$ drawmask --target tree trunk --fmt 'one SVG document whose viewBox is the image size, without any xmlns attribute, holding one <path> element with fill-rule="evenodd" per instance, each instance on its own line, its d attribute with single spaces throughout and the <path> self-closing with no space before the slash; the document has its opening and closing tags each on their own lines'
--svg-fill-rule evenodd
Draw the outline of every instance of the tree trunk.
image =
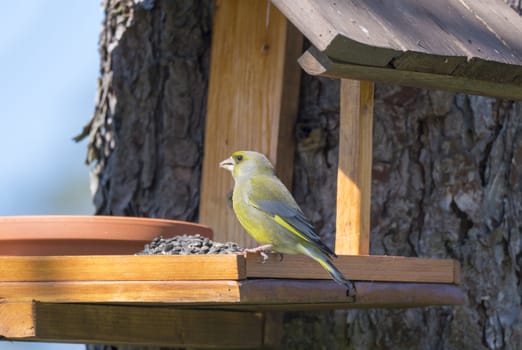
<svg viewBox="0 0 522 350">
<path fill-rule="evenodd" d="M 92 184 L 96 214 L 105 214 L 174 218 L 182 220 L 194 220 L 197 215 L 203 144 L 204 119 L 208 78 L 211 20 L 211 1 L 129 1 L 107 0 L 104 4 L 106 15 L 100 41 L 101 68 L 95 114 L 82 135 L 89 135 L 90 140 L 87 161 L 95 164 L 92 173 Z"/>
<path fill-rule="evenodd" d="M 286 344 L 290 349 L 322 345 L 326 348 L 381 349 L 517 349 L 522 343 L 521 273 L 522 255 L 521 233 L 522 223 L 522 171 L 518 165 L 522 160 L 522 104 L 482 97 L 381 85 L 377 84 L 374 120 L 373 168 L 371 222 L 371 254 L 452 258 L 462 263 L 462 288 L 468 293 L 469 303 L 461 307 L 443 307 L 401 310 L 368 310 L 336 312 L 334 317 L 309 313 L 287 316 L 285 326 Z M 303 77 L 300 112 L 297 127 L 298 148 L 294 191 L 305 212 L 313 217 L 324 238 L 331 237 L 334 225 L 334 216 L 330 209 L 334 205 L 337 156 L 338 126 L 338 81 Z M 345 333 L 340 336 L 330 332 L 339 328 Z"/>
<path fill-rule="evenodd" d="M 489 98 L 377 84 L 375 101 L 371 225 L 371 254 L 452 258 L 459 260 L 462 266 L 462 287 L 470 299 L 466 306 L 408 309 L 286 313 L 282 347 L 293 349 L 315 348 L 378 349 L 517 349 L 522 343 L 522 136 L 522 104 Z M 90 137 L 88 161 L 94 164 L 92 172 L 97 214 L 146 216 L 188 220 L 196 220 L 199 196 L 212 6 L 210 1 L 108 1 L 104 3 L 107 13 L 101 38 L 102 69 L 96 111 L 84 134 Z M 297 146 L 293 192 L 328 244 L 332 244 L 335 227 L 335 190 L 338 153 L 339 99 L 339 81 L 302 75 L 299 117 L 295 129 Z"/>
</svg>

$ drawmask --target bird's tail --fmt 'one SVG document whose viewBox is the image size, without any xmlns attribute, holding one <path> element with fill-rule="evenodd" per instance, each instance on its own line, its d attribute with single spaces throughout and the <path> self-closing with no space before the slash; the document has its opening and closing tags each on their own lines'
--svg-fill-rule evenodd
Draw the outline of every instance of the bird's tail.
<svg viewBox="0 0 522 350">
<path fill-rule="evenodd" d="M 355 296 L 356 292 L 355 284 L 350 280 L 345 277 L 342 273 L 330 260 L 327 256 L 319 252 L 309 248 L 303 247 L 306 253 L 305 254 L 309 256 L 319 263 L 330 275 L 334 281 L 341 285 L 345 286 L 347 289 L 346 296 Z"/>
</svg>

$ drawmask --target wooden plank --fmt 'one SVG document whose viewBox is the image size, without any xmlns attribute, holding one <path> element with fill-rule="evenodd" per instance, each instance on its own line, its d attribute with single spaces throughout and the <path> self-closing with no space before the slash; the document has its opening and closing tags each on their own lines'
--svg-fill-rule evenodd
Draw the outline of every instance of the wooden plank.
<svg viewBox="0 0 522 350">
<path fill-rule="evenodd" d="M 296 310 L 301 309 L 308 310 L 354 308 L 395 308 L 452 305 L 463 305 L 466 301 L 466 296 L 458 286 L 451 284 L 405 283 L 361 282 L 356 282 L 357 294 L 354 301 L 346 296 L 346 289 L 333 281 L 287 280 L 281 280 L 259 279 L 260 280 L 246 280 L 241 283 L 242 304 L 246 305 L 250 304 L 259 306 L 259 310 L 265 309 L 276 310 Z"/>
<path fill-rule="evenodd" d="M 235 281 L 113 281 L 88 282 L 77 281 L 73 282 L 0 282 L 0 295 L 3 301 L 14 303 L 25 303 L 33 301 L 68 303 L 88 302 L 117 303 L 206 303 L 232 303 L 240 301 L 239 288 L 239 282 Z"/>
<path fill-rule="evenodd" d="M 268 278 L 294 278 L 329 279 L 329 276 L 319 264 L 304 255 L 284 255 L 282 262 L 277 254 L 270 256 L 264 264 L 258 254 L 248 254 L 246 259 L 241 255 L 171 256 L 78 256 L 20 257 L 0 257 L 0 290 L 17 286 L 24 286 L 23 282 L 40 281 L 44 283 L 32 285 L 54 294 L 58 299 L 49 301 L 60 301 L 59 296 L 62 291 L 66 294 L 71 292 L 100 294 L 100 296 L 93 295 L 95 301 L 108 296 L 112 291 L 111 282 L 121 285 L 121 292 L 130 294 L 123 297 L 122 301 L 143 297 L 145 301 L 161 300 L 162 297 L 171 298 L 183 297 L 183 293 L 189 293 L 186 298 L 199 298 L 189 288 L 217 288 L 216 293 L 220 293 L 234 285 L 238 279 L 263 277 Z M 459 264 L 453 260 L 417 258 L 407 257 L 354 255 L 340 257 L 333 262 L 350 278 L 356 280 L 417 282 L 458 283 L 458 274 Z M 200 271 L 206 268 L 218 270 L 230 267 L 227 263 L 236 259 L 242 267 L 241 277 L 232 273 L 213 274 L 221 279 L 208 280 L 212 276 Z M 180 275 L 170 271 L 180 265 L 187 264 L 186 270 L 193 270 L 191 274 L 185 271 Z M 151 288 L 166 288 L 160 295 L 146 296 L 142 294 L 151 293 Z M 201 295 L 205 298 L 212 296 L 213 291 L 201 290 Z M 132 297 L 132 288 L 136 287 L 136 295 Z M 175 286 L 175 290 L 169 292 L 168 286 Z M 67 284 L 76 280 L 78 284 Z M 16 295 L 16 289 L 9 294 Z M 141 269 L 140 264 L 148 267 Z M 228 274 L 230 279 L 224 279 Z"/>
<path fill-rule="evenodd" d="M 33 340 L 39 340 L 69 342 L 146 345 L 209 348 L 259 348 L 263 342 L 263 318 L 261 313 L 251 312 L 208 310 L 179 310 L 171 307 L 161 306 L 129 306 L 74 304 L 58 304 L 36 303 L 35 307 L 36 323 L 36 336 Z"/>
<path fill-rule="evenodd" d="M 510 84 L 522 86 L 522 84 L 516 82 L 517 78 L 522 77 L 522 66 L 512 66 L 491 61 L 484 60 L 476 58 L 472 58 L 466 65 L 459 66 L 452 74 L 454 76 L 460 76 L 481 81 Z"/>
<path fill-rule="evenodd" d="M 227 202 L 227 195 L 233 187 L 233 181 L 229 173 L 218 167 L 218 163 L 240 149 L 263 152 L 275 165 L 277 174 L 288 187 L 291 183 L 294 153 L 293 125 L 296 117 L 300 72 L 296 61 L 302 49 L 302 36 L 268 0 L 247 1 L 233 0 L 217 0 L 214 22 L 205 140 L 199 220 L 214 229 L 214 238 L 219 241 L 234 241 L 245 247 L 256 246 L 255 242 L 241 228 Z"/>
<path fill-rule="evenodd" d="M 473 57 L 485 60 L 522 65 L 522 50 L 519 38 L 522 37 L 522 22 L 517 14 L 506 4 L 500 0 L 482 0 L 478 3 L 471 0 L 391 0 L 382 2 L 353 0 L 308 0 L 297 2 L 290 0 L 274 0 L 274 4 L 296 25 L 318 49 L 333 59 L 353 64 L 363 64 L 384 67 L 400 52 L 426 53 L 434 56 Z"/>
<path fill-rule="evenodd" d="M 371 190 L 372 154 L 373 106 L 374 86 L 372 82 L 341 79 L 340 91 L 340 120 L 339 155 L 337 182 L 336 227 L 335 252 L 339 255 L 368 255 L 370 242 L 370 212 Z"/>
<path fill-rule="evenodd" d="M 151 256 L 134 256 L 128 255 L 104 256 L 0 256 L 0 281 L 105 281 L 109 280 L 134 281 L 203 280 L 236 280 L 245 278 L 245 265 L 243 256 L 232 254 L 224 254 L 220 255 L 208 254 L 210 255 L 168 256 L 155 255 Z"/>
<path fill-rule="evenodd" d="M 439 259 L 385 256 L 353 255 L 355 256 L 341 256 L 333 262 L 343 273 L 347 278 L 357 281 L 408 282 L 439 283 L 448 283 L 458 284 L 460 264 L 456 261 L 451 259 Z M 248 254 L 247 259 L 247 278 L 274 278 L 297 279 L 330 279 L 329 275 L 317 262 L 303 255 L 284 255 L 283 260 L 276 254 L 270 254 L 268 259 L 263 263 L 259 256 Z"/>
<path fill-rule="evenodd" d="M 313 0 L 305 0 L 297 2 L 289 0 L 273 0 L 274 5 L 297 27 L 318 50 L 335 55 L 341 55 L 349 61 L 358 62 L 364 62 L 370 65 L 385 66 L 400 52 L 401 47 L 386 36 L 372 35 L 373 55 L 367 55 L 368 46 L 365 42 L 367 35 L 359 24 L 364 23 L 369 27 L 382 27 L 379 23 L 367 12 L 356 6 L 352 9 L 344 8 L 351 3 L 340 1 L 327 1 L 317 2 Z M 335 12 L 334 16 L 339 17 L 340 21 L 335 21 L 326 14 L 331 11 Z M 342 18 L 343 10 L 345 15 L 352 14 L 349 19 Z M 343 9 L 337 8 L 338 3 Z M 341 17 L 337 12 L 341 12 Z M 350 33 L 349 37 L 346 33 Z"/>
<path fill-rule="evenodd" d="M 500 83 L 482 80 L 472 79 L 467 77 L 396 70 L 391 68 L 381 68 L 356 65 L 339 62 L 335 62 L 313 48 L 309 48 L 298 60 L 302 68 L 309 74 L 340 78 L 363 80 L 368 80 L 393 84 L 423 88 L 444 90 L 478 95 L 493 96 L 507 99 L 518 100 L 522 100 L 522 80 L 517 80 L 517 84 L 511 83 Z"/>
<path fill-rule="evenodd" d="M 461 271 L 460 264 L 456 261 L 455 260 L 454 269 L 454 283 L 456 284 L 460 284 L 461 282 Z"/>
<path fill-rule="evenodd" d="M 113 305 L 114 299 L 106 298 L 102 304 L 89 305 L 94 300 L 86 294 L 82 301 L 74 297 L 65 298 L 60 302 L 37 302 L 34 310 L 31 301 L 20 303 L 0 303 L 0 336 L 12 339 L 99 343 L 125 343 L 204 347 L 219 345 L 226 348 L 258 346 L 261 342 L 266 346 L 277 344 L 281 335 L 275 321 L 280 325 L 281 313 L 260 315 L 259 311 L 319 310 L 361 308 L 396 308 L 466 304 L 466 296 L 455 284 L 362 282 L 356 282 L 357 294 L 355 300 L 347 298 L 345 288 L 331 281 L 260 279 L 240 281 L 241 300 L 222 302 L 205 302 L 193 300 L 176 301 L 166 298 L 162 301 L 145 298 L 134 303 L 128 301 L 123 304 Z M 31 292 L 39 300 L 38 287 L 17 292 Z M 176 288 L 182 282 L 171 282 L 168 288 Z M 34 287 L 42 283 L 31 282 L 22 284 Z M 253 311 L 236 313 L 223 310 Z M 77 287 L 81 282 L 69 282 Z M 29 296 L 22 297 L 18 298 L 28 300 Z M 222 334 L 221 340 L 214 339 Z M 118 283 L 111 283 L 114 288 Z M 55 290 L 60 291 L 59 285 Z"/>
<path fill-rule="evenodd" d="M 253 278 L 225 286 L 218 286 L 207 283 L 195 284 L 197 283 L 170 282 L 160 283 L 144 282 L 144 288 L 135 282 L 106 282 L 102 283 L 70 282 L 33 282 L 0 284 L 0 292 L 12 303 L 30 303 L 34 300 L 46 303 L 94 303 L 130 305 L 170 305 L 186 309 L 202 308 L 207 309 L 215 308 L 222 309 L 261 310 L 310 309 L 315 305 L 317 309 L 351 308 L 358 306 L 388 307 L 393 304 L 397 307 L 414 307 L 422 305 L 452 305 L 460 303 L 465 298 L 458 286 L 452 283 L 364 282 L 356 281 L 357 295 L 355 302 L 346 296 L 346 288 L 330 280 L 325 281 L 321 280 Z M 395 295 L 387 295 L 397 290 L 402 292 Z M 445 297 L 439 299 L 435 298 L 434 293 Z M 131 288 L 136 288 L 136 294 L 132 293 Z M 204 288 L 209 292 L 197 292 Z M 415 294 L 416 288 L 420 292 Z M 100 288 L 99 293 L 95 288 Z"/>
<path fill-rule="evenodd" d="M 0 337 L 12 338 L 15 337 L 29 337 L 35 335 L 35 327 L 33 313 L 33 306 L 32 302 L 16 303 L 6 303 L 2 301 L 0 304 Z"/>
<path fill-rule="evenodd" d="M 390 66 L 391 66 L 398 70 L 422 72 L 436 74 L 450 75 L 457 71 L 459 67 L 463 67 L 466 66 L 467 58 L 460 56 L 440 56 L 408 51 L 396 57 L 390 62 Z"/>
<path fill-rule="evenodd" d="M 519 15 L 508 5 L 502 1 L 498 0 L 460 0 L 463 6 L 467 8 L 479 22 L 484 23 L 489 31 L 514 52 L 516 53 L 519 59 L 521 58 L 522 46 L 520 31 L 522 27 L 522 22 Z"/>
</svg>

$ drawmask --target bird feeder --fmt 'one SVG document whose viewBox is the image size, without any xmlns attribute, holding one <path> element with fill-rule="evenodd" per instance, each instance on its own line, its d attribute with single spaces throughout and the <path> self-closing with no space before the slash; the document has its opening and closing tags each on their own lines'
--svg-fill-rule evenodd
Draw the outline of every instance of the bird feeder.
<svg viewBox="0 0 522 350">
<path fill-rule="evenodd" d="M 334 262 L 347 278 L 356 281 L 357 295 L 355 301 L 346 297 L 344 288 L 336 284 L 318 264 L 305 256 L 270 257 L 264 264 L 257 255 L 177 256 L 46 256 L 0 257 L 0 335 L 12 339 L 145 344 L 193 347 L 253 348 L 277 346 L 281 336 L 281 311 L 350 308 L 416 307 L 434 305 L 457 305 L 465 302 L 465 295 L 460 289 L 459 264 L 456 260 L 369 255 L 372 144 L 373 81 L 517 99 L 522 99 L 522 20 L 502 1 L 482 3 L 473 0 L 357 2 L 352 0 L 262 1 L 217 0 L 215 9 L 200 207 L 200 222 L 213 228 L 215 241 L 235 241 L 246 247 L 256 246 L 240 227 L 225 199 L 232 186 L 230 175 L 217 167 L 220 161 L 239 149 L 255 150 L 266 154 L 275 165 L 277 175 L 291 188 L 294 152 L 293 129 L 297 112 L 300 74 L 300 67 L 309 74 L 340 78 L 340 134 L 337 187 L 335 252 L 341 257 Z M 313 46 L 302 53 L 303 34 Z"/>
</svg>

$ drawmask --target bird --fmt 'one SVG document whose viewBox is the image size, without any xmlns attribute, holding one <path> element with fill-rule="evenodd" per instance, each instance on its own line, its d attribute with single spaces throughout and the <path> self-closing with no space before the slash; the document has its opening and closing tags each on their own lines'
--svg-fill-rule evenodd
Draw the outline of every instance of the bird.
<svg viewBox="0 0 522 350">
<path fill-rule="evenodd" d="M 338 256 L 321 240 L 312 223 L 305 215 L 287 188 L 275 174 L 274 168 L 266 156 L 254 151 L 236 151 L 228 158 L 219 163 L 220 167 L 230 171 L 234 180 L 232 199 L 233 210 L 240 224 L 260 245 L 255 248 L 245 249 L 244 252 L 260 253 L 266 261 L 266 252 L 274 252 L 282 254 L 304 254 L 319 263 L 330 275 L 334 281 L 347 288 L 346 296 L 355 296 L 356 291 L 355 284 L 344 276 L 331 261 Z"/>
</svg>

